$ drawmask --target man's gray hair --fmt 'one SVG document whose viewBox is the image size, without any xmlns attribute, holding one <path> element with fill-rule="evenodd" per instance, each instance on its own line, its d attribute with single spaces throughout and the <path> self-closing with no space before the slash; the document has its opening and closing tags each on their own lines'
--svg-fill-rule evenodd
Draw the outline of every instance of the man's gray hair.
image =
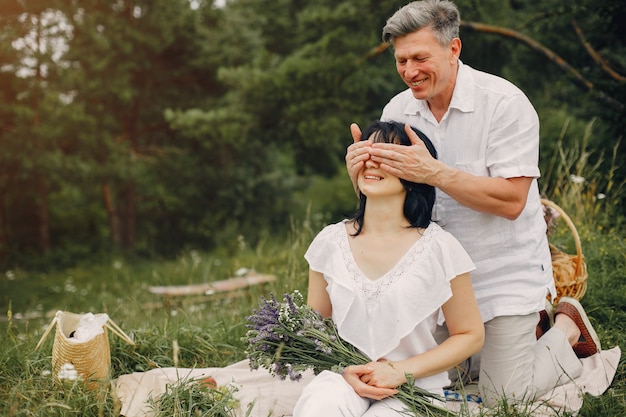
<svg viewBox="0 0 626 417">
<path fill-rule="evenodd" d="M 460 14 L 455 4 L 450 1 L 444 0 L 426 0 L 422 1 L 415 1 L 404 6 L 397 11 L 388 20 L 382 32 L 382 38 L 384 42 L 393 44 L 395 39 L 417 31 L 427 27 L 433 30 L 435 38 L 443 46 L 447 46 L 455 38 L 459 38 Z"/>
</svg>

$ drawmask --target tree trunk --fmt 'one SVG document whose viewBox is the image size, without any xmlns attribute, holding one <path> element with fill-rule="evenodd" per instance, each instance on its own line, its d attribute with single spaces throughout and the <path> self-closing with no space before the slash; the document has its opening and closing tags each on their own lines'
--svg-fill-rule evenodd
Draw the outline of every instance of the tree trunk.
<svg viewBox="0 0 626 417">
<path fill-rule="evenodd" d="M 124 227 L 123 244 L 124 248 L 128 249 L 132 249 L 134 246 L 136 238 L 137 193 L 135 181 L 130 181 L 125 190 L 125 200 L 124 221 L 125 229 Z"/>
<path fill-rule="evenodd" d="M 4 196 L 4 191 L 2 194 L 2 198 L 0 198 L 0 264 L 4 262 L 7 258 L 8 238 L 8 224 L 6 212 L 6 208 L 4 202 L 5 201 Z"/>
<path fill-rule="evenodd" d="M 38 206 L 39 230 L 39 240 L 40 248 L 43 253 L 48 253 L 51 248 L 49 228 L 49 219 L 48 200 L 47 185 L 44 176 L 39 176 L 38 180 L 39 208 Z"/>
<path fill-rule="evenodd" d="M 113 245 L 119 245 L 121 240 L 120 237 L 120 231 L 119 216 L 116 209 L 109 184 L 105 182 L 101 186 L 102 194 L 105 206 L 108 215 L 110 230 L 110 238 Z"/>
<path fill-rule="evenodd" d="M 39 197 L 38 218 L 39 222 L 38 227 L 38 237 L 40 249 L 43 253 L 47 253 L 51 250 L 49 226 L 48 196 L 46 178 L 44 173 L 39 172 L 35 173 L 36 179 L 37 192 Z M 35 77 L 36 81 L 33 108 L 33 125 L 36 130 L 40 123 L 40 114 L 39 101 L 41 97 L 43 81 L 42 68 L 42 62 L 38 61 L 36 67 L 36 72 Z M 41 16 L 37 16 L 37 27 L 36 34 L 38 47 L 41 43 L 41 38 L 42 29 Z M 42 138 L 40 136 L 35 144 L 40 155 L 44 153 L 45 149 Z"/>
</svg>

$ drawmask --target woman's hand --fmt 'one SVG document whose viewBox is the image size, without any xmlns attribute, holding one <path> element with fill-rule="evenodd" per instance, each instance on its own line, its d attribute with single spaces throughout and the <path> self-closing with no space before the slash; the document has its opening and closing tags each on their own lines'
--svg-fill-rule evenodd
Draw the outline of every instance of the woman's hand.
<svg viewBox="0 0 626 417">
<path fill-rule="evenodd" d="M 372 369 L 371 373 L 364 374 L 361 378 L 361 380 L 369 385 L 386 388 L 395 388 L 407 382 L 406 376 L 402 370 L 398 369 L 394 363 L 385 359 L 380 359 L 382 360 L 368 364 Z"/>
<path fill-rule="evenodd" d="M 392 396 L 398 393 L 398 390 L 393 387 L 378 386 L 364 381 L 372 381 L 373 375 L 375 371 L 375 363 L 371 363 L 366 365 L 357 365 L 349 366 L 344 369 L 343 377 L 353 388 L 356 393 L 361 397 L 376 400 L 381 400 Z"/>
</svg>

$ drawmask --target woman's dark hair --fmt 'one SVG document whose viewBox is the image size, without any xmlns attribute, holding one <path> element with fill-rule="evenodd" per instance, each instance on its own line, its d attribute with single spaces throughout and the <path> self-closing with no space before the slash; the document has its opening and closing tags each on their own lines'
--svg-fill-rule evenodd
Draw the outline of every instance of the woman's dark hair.
<svg viewBox="0 0 626 417">
<path fill-rule="evenodd" d="M 435 200 L 435 188 L 430 185 L 412 182 L 400 178 L 400 180 L 406 191 L 406 195 L 404 203 L 404 215 L 411 225 L 410 228 L 427 228 L 431 221 L 433 208 Z M 391 122 L 374 121 L 362 132 L 361 141 L 369 140 L 371 138 L 374 143 L 391 143 L 408 146 L 412 144 L 406 132 L 403 124 L 396 122 Z M 367 198 L 364 194 L 359 193 L 360 202 L 358 209 L 351 219 L 356 223 L 357 229 L 353 236 L 359 235 L 363 227 L 364 215 Z M 431 155 L 437 159 L 437 152 L 432 143 L 427 136 L 417 129 L 411 128 L 424 143 Z"/>
</svg>

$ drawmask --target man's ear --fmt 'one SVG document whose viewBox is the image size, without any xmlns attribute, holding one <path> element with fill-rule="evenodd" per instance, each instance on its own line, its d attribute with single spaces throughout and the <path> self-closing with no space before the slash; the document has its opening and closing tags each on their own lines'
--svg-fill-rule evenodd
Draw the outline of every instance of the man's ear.
<svg viewBox="0 0 626 417">
<path fill-rule="evenodd" d="M 449 47 L 452 63 L 456 63 L 460 56 L 462 45 L 460 38 L 454 38 L 450 43 Z"/>
</svg>

